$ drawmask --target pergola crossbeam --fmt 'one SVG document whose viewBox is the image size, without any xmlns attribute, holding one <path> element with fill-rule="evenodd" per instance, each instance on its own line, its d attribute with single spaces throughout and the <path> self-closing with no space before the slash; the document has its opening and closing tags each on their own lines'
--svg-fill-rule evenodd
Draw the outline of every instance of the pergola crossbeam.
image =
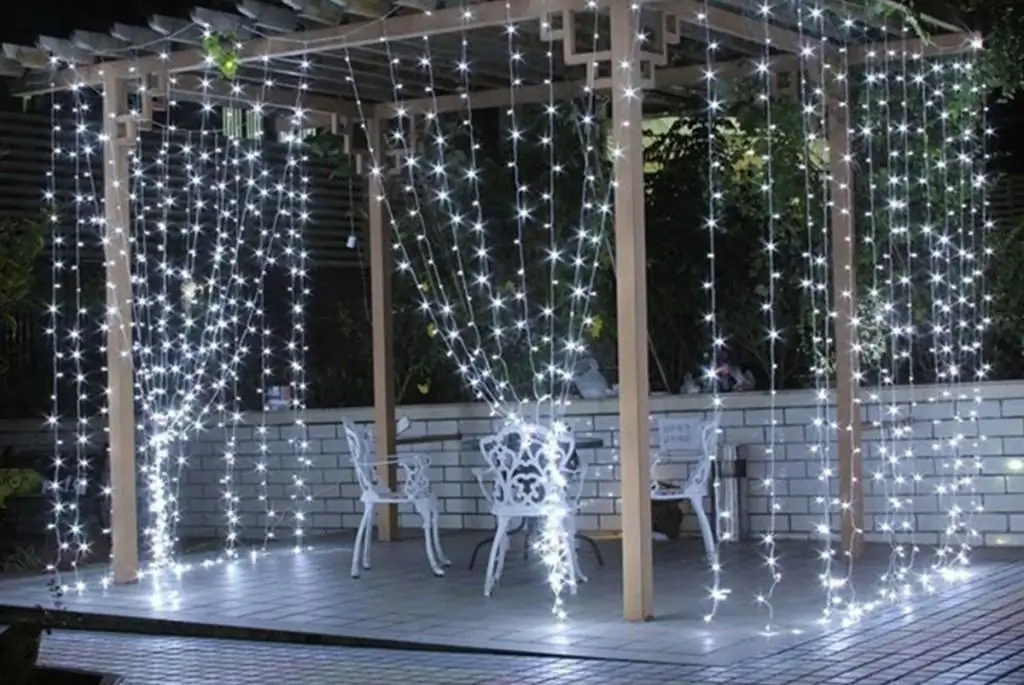
<svg viewBox="0 0 1024 685">
<path fill-rule="evenodd" d="M 258 0 L 240 0 L 237 5 L 238 11 L 257 25 L 268 29 L 285 33 L 296 31 L 299 27 L 299 22 L 295 13 Z"/>
<path fill-rule="evenodd" d="M 7 57 L 0 57 L 0 76 L 8 77 L 19 78 L 25 73 L 25 67 L 15 59 L 11 59 Z"/>
<path fill-rule="evenodd" d="M 536 18 L 550 12 L 565 9 L 583 9 L 586 0 L 512 0 L 508 2 L 496 1 L 475 5 L 470 13 L 459 7 L 428 13 L 413 13 L 376 20 L 242 41 L 238 53 L 239 64 L 256 61 L 357 48 L 385 42 L 407 40 L 429 35 L 440 35 L 468 31 Z M 202 69 L 207 55 L 201 48 L 172 53 L 166 60 L 158 56 L 107 62 L 89 67 L 61 71 L 54 75 L 50 90 L 65 89 L 77 84 L 99 85 L 105 73 L 128 76 L 165 71 L 173 73 Z M 250 25 L 244 17 L 198 8 L 193 13 L 193 20 L 211 30 L 231 31 L 233 26 L 239 31 Z M 189 23 L 164 17 L 153 17 L 151 27 L 175 40 L 181 40 L 177 33 L 185 30 Z"/>
<path fill-rule="evenodd" d="M 256 33 L 252 30 L 255 23 L 243 16 L 202 7 L 197 7 L 192 10 L 190 16 L 193 21 L 207 30 L 230 35 L 239 41 L 251 38 Z"/>
<path fill-rule="evenodd" d="M 77 30 L 72 33 L 70 41 L 73 46 L 88 53 L 104 56 L 124 57 L 127 51 L 131 49 L 131 44 L 109 35 L 90 31 Z"/>
<path fill-rule="evenodd" d="M 81 65 L 88 65 L 95 63 L 95 56 L 88 51 L 75 46 L 70 41 L 50 36 L 39 36 L 37 43 L 38 48 L 47 52 L 65 62 Z"/>
<path fill-rule="evenodd" d="M 573 99 L 585 96 L 588 83 L 585 79 L 546 84 L 524 85 L 514 89 L 507 87 L 432 97 L 417 98 L 379 105 L 378 110 L 383 117 L 392 118 L 402 115 L 416 115 L 431 112 L 441 113 L 467 110 L 506 107 L 514 103 L 523 104 Z M 916 56 L 926 58 L 958 54 L 970 49 L 970 40 L 961 34 L 936 37 L 928 40 L 910 39 L 892 44 L 890 48 L 905 50 Z M 659 68 L 654 73 L 653 90 L 697 86 L 705 82 L 707 68 L 703 65 Z M 748 57 L 718 62 L 714 66 L 714 75 L 719 80 L 731 80 L 754 76 L 761 59 Z M 768 62 L 773 73 L 793 73 L 799 71 L 802 58 L 797 55 L 778 55 Z M 853 66 L 865 63 L 871 56 L 872 46 L 864 46 L 851 49 L 848 56 L 848 65 Z"/>
<path fill-rule="evenodd" d="M 682 22 L 708 27 L 720 33 L 753 42 L 763 42 L 765 33 L 764 23 L 761 19 L 744 16 L 728 9 L 714 6 L 706 6 L 696 0 L 673 0 L 665 4 L 666 8 L 674 7 L 680 12 L 679 17 Z M 803 47 L 804 41 L 798 32 L 776 26 L 769 26 L 768 35 L 773 47 L 781 51 L 792 53 L 799 53 Z"/>
<path fill-rule="evenodd" d="M 384 2 L 380 0 L 331 0 L 337 5 L 343 9 L 345 13 L 364 18 L 371 19 L 377 19 L 385 16 L 391 11 L 390 2 Z"/>
<path fill-rule="evenodd" d="M 134 46 L 138 50 L 144 50 L 153 51 L 156 46 L 164 41 L 165 35 L 158 32 L 150 28 L 119 23 L 115 23 L 109 32 L 111 36 L 130 45 Z"/>
<path fill-rule="evenodd" d="M 327 0 L 283 0 L 284 4 L 291 8 L 304 18 L 317 23 L 328 25 L 337 25 L 345 19 L 345 13 L 341 8 Z"/>
<path fill-rule="evenodd" d="M 190 100 L 202 100 L 206 99 L 235 103 L 239 106 L 245 106 L 249 104 L 286 109 L 294 109 L 300 107 L 308 113 L 324 115 L 338 115 L 357 118 L 360 114 L 355 104 L 339 99 L 310 95 L 278 88 L 268 89 L 264 92 L 254 93 L 258 86 L 247 88 L 237 88 L 226 83 L 189 74 L 169 75 L 165 87 L 173 93 L 181 95 Z M 318 125 L 327 120 L 320 115 Z"/>
<path fill-rule="evenodd" d="M 149 26 L 156 32 L 165 36 L 169 41 L 201 45 L 203 32 L 201 28 L 190 22 L 158 14 L 150 17 Z"/>
<path fill-rule="evenodd" d="M 51 68 L 52 64 L 51 59 L 51 55 L 46 51 L 38 48 L 8 43 L 3 43 L 2 45 L 4 56 L 8 59 L 12 60 L 30 70 L 45 70 Z M 18 94 L 15 87 L 15 94 Z"/>
</svg>

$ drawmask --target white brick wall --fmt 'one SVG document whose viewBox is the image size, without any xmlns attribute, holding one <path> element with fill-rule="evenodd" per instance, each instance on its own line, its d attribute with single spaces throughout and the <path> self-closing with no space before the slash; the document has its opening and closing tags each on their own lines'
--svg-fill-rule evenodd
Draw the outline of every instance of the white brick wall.
<svg viewBox="0 0 1024 685">
<path fill-rule="evenodd" d="M 955 502 L 966 508 L 980 500 L 985 510 L 972 518 L 986 545 L 1024 545 L 1024 381 L 981 385 L 982 405 L 962 404 L 977 412 L 977 423 L 953 423 L 954 400 L 928 401 L 939 389 L 914 387 L 915 405 L 907 388 L 885 393 L 885 405 L 897 405 L 912 421 L 913 439 L 884 442 L 879 429 L 864 429 L 865 524 L 872 539 L 888 540 L 881 530 L 891 492 L 872 475 L 884 466 L 879 453 L 884 444 L 902 454 L 911 449 L 915 457 L 901 463 L 908 482 L 894 494 L 908 504 L 918 543 L 936 543 L 946 524 L 946 511 L 955 501 L 936 493 L 951 477 L 954 462 L 947 447 L 950 436 L 963 432 L 965 443 L 984 456 L 984 474 L 974 480 L 976 496 L 964 495 Z M 822 520 L 820 458 L 812 453 L 815 431 L 811 424 L 818 410 L 809 391 L 786 391 L 776 395 L 775 479 L 778 507 L 775 527 L 781 537 L 805 537 Z M 339 420 L 370 421 L 370 409 L 308 411 L 306 415 L 310 455 L 315 465 L 307 476 L 315 495 L 307 527 L 311 533 L 325 533 L 358 525 L 358 492 Z M 576 401 L 568 412 L 578 434 L 600 437 L 606 447 L 579 451 L 594 478 L 586 486 L 582 530 L 617 530 L 620 524 L 617 452 L 618 431 L 617 400 Z M 769 508 L 761 481 L 771 465 L 765 452 L 770 416 L 768 394 L 757 392 L 727 395 L 721 423 L 725 442 L 736 446 L 749 465 L 742 528 L 755 533 L 767 529 Z M 213 536 L 223 531 L 220 482 L 224 475 L 224 429 L 212 429 L 188 446 L 190 464 L 180 482 L 182 536 Z M 432 458 L 435 491 L 443 503 L 441 525 L 446 528 L 488 528 L 493 525 L 470 469 L 483 464 L 476 450 L 463 450 L 457 440 L 414 447 Z M 410 435 L 439 435 L 459 432 L 466 438 L 484 436 L 496 428 L 482 405 L 413 406 L 399 411 L 413 420 Z M 262 539 L 264 504 L 258 500 L 259 480 L 252 467 L 258 445 L 252 424 L 238 428 L 234 482 L 243 524 L 243 537 Z M 288 441 L 292 419 L 288 414 L 267 416 L 270 457 L 269 496 L 276 510 L 288 510 L 295 459 Z M 36 424 L 0 423 L 0 446 L 50 450 L 50 434 Z M 699 396 L 652 397 L 651 415 L 704 415 L 709 399 Z M 881 415 L 865 394 L 865 420 Z M 402 511 L 401 525 L 419 525 L 412 512 Z M 838 480 L 831 481 L 832 493 L 838 492 Z"/>
</svg>

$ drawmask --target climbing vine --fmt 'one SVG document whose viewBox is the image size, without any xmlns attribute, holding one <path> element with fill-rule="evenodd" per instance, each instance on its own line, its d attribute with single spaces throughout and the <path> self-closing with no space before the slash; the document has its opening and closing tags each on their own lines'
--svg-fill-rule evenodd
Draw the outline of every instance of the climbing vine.
<svg viewBox="0 0 1024 685">
<path fill-rule="evenodd" d="M 210 32 L 203 37 L 203 46 L 206 51 L 210 61 L 217 67 L 223 77 L 227 79 L 233 79 L 237 74 L 239 66 L 239 58 L 237 48 L 238 43 L 233 35 L 214 32 Z"/>
</svg>

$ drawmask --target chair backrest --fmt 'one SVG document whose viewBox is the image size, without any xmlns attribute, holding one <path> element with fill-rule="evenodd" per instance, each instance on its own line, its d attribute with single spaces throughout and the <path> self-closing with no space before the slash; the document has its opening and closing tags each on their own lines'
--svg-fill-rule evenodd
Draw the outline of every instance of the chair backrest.
<svg viewBox="0 0 1024 685">
<path fill-rule="evenodd" d="M 575 440 L 572 431 L 561 431 L 557 433 L 546 427 L 537 424 L 508 423 L 496 435 L 487 437 L 480 441 L 481 452 L 493 478 L 492 502 L 497 506 L 516 509 L 524 515 L 543 514 L 552 485 L 552 467 L 566 482 L 561 486 L 567 488 L 571 487 L 570 481 L 579 469 L 570 467 L 570 461 L 575 453 Z"/>
<path fill-rule="evenodd" d="M 666 455 L 673 453 L 695 454 L 700 457 L 694 470 L 690 472 L 686 485 L 701 488 L 705 487 L 710 476 L 712 462 L 717 455 L 719 435 L 718 417 L 708 421 L 689 417 L 687 418 L 662 418 L 658 420 L 659 446 L 661 452 Z"/>
<path fill-rule="evenodd" d="M 378 484 L 377 473 L 373 466 L 374 456 L 374 446 L 372 434 L 372 427 L 365 427 L 354 424 L 347 420 L 343 420 L 343 425 L 348 446 L 351 460 L 359 485 L 364 492 L 374 490 Z"/>
</svg>

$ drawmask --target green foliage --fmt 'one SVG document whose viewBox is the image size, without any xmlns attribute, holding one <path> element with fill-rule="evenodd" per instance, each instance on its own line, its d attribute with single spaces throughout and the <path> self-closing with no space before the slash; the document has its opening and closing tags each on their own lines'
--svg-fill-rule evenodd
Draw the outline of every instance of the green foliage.
<svg viewBox="0 0 1024 685">
<path fill-rule="evenodd" d="M 232 35 L 211 32 L 203 38 L 203 47 L 212 63 L 217 67 L 223 77 L 227 79 L 232 79 L 236 77 L 240 63 L 237 48 L 237 41 Z"/>
<path fill-rule="evenodd" d="M 326 162 L 331 166 L 329 177 L 333 179 L 351 175 L 353 171 L 352 157 L 348 149 L 350 144 L 343 135 L 326 132 L 319 132 L 306 141 L 313 156 Z"/>
<path fill-rule="evenodd" d="M 18 314 L 30 308 L 34 298 L 37 281 L 37 259 L 44 246 L 43 223 L 9 219 L 0 219 L 0 328 L 11 340 L 17 335 Z M 5 376 L 11 364 L 11 359 L 0 354 L 0 378 Z"/>
<path fill-rule="evenodd" d="M 1010 100 L 1024 87 L 1024 62 L 1020 59 L 1024 51 L 1024 6 L 1016 0 L 951 0 L 951 4 L 959 11 L 961 18 L 956 23 L 983 36 L 984 42 L 980 65 L 983 83 L 1001 99 Z M 918 0 L 922 10 L 927 11 L 927 4 Z"/>
<path fill-rule="evenodd" d="M 992 297 L 989 315 L 992 321 L 988 343 L 988 348 L 996 377 L 1007 378 L 1024 378 L 1024 222 L 1008 225 L 1001 225 L 987 237 L 993 255 L 988 274 L 988 288 Z"/>
<path fill-rule="evenodd" d="M 5 507 L 8 498 L 38 493 L 42 485 L 42 478 L 38 472 L 32 469 L 12 468 L 0 468 L 0 508 Z"/>
<path fill-rule="evenodd" d="M 781 331 L 774 360 L 778 380 L 785 384 L 797 384 L 810 365 L 803 345 L 807 302 L 798 282 L 806 270 L 806 215 L 820 216 L 820 205 L 806 206 L 804 178 L 805 153 L 798 109 L 780 101 L 773 104 L 773 137 L 766 136 L 764 105 L 736 97 L 712 131 L 698 103 L 684 103 L 676 116 L 646 125 L 646 236 L 650 342 L 671 392 L 678 392 L 687 374 L 697 378 L 710 360 L 711 333 L 704 318 L 712 303 L 702 285 L 712 277 L 708 256 L 712 236 L 707 227 L 710 166 L 716 167 L 718 225 L 714 233 L 714 279 L 718 329 L 733 359 L 754 372 L 762 388 L 773 364 L 767 334 L 770 323 L 758 305 L 769 298 L 769 284 L 774 282 L 775 329 Z M 600 310 L 610 320 L 616 311 L 614 270 L 607 260 L 599 282 Z M 768 233 L 767 216 L 772 215 L 776 248 L 771 266 L 764 248 Z M 773 193 L 770 202 L 763 190 L 768 171 L 765 160 L 771 144 Z M 810 159 L 813 174 L 820 170 L 822 159 Z M 716 144 L 707 145 L 712 134 Z M 605 325 L 614 333 L 612 321 Z"/>
<path fill-rule="evenodd" d="M 541 104 L 517 108 L 514 121 L 522 140 L 515 148 L 504 136 L 488 140 L 478 129 L 471 138 L 461 115 L 442 118 L 428 131 L 420 133 L 419 155 L 425 160 L 416 171 L 405 169 L 393 177 L 388 191 L 398 220 L 395 229 L 398 239 L 407 246 L 413 273 L 422 279 L 409 294 L 438 350 L 444 350 L 440 337 L 454 330 L 465 343 L 456 353 L 462 362 L 470 355 L 485 355 L 498 381 L 507 381 L 515 397 L 530 398 L 560 391 L 539 372 L 563 353 L 558 341 L 581 339 L 584 319 L 570 288 L 577 277 L 573 256 L 596 256 L 600 248 L 579 238 L 584 230 L 596 234 L 603 219 L 593 208 L 583 212 L 584 201 L 597 206 L 605 201 L 607 170 L 595 151 L 604 135 L 596 124 L 588 134 L 580 128 L 579 109 L 571 102 L 561 104 L 550 124 Z M 425 300 L 446 302 L 451 313 L 433 321 L 424 315 L 420 302 Z M 442 164 L 450 181 L 439 181 L 432 168 Z M 550 138 L 559 151 L 553 161 L 551 148 L 538 142 Z M 485 260 L 477 254 L 482 244 L 489 251 Z M 446 141 L 442 148 L 433 143 L 441 133 Z M 528 217 L 516 216 L 520 207 L 528 208 Z M 561 260 L 551 260 L 552 253 L 561 251 Z M 472 228 L 481 226 L 485 240 Z M 452 359 L 443 368 L 451 369 Z"/>
<path fill-rule="evenodd" d="M 0 314 L 4 323 L 13 324 L 15 313 L 27 303 L 34 291 L 36 279 L 36 261 L 44 245 L 43 228 L 41 223 L 20 220 L 2 219 L 0 223 Z"/>
</svg>

